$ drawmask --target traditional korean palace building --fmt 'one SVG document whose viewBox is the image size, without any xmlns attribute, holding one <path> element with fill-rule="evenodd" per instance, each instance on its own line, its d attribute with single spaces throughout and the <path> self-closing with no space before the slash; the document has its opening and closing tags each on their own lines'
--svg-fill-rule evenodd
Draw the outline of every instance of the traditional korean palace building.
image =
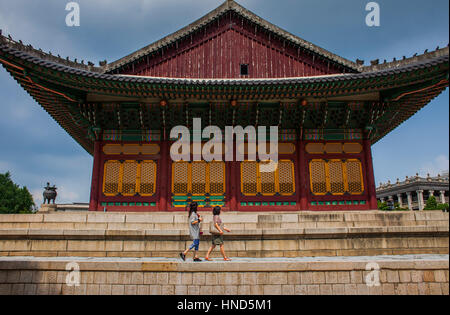
<svg viewBox="0 0 450 315">
<path fill-rule="evenodd" d="M 207 208 L 218 204 L 231 211 L 359 210 L 377 209 L 377 198 L 372 159 L 371 146 L 408 119 L 446 89 L 449 83 L 449 47 L 385 63 L 374 60 L 369 67 L 359 60 L 354 62 L 338 56 L 287 32 L 257 16 L 233 1 L 227 1 L 219 7 L 188 26 L 113 63 L 101 62 L 98 68 L 94 64 L 63 59 L 0 35 L 0 62 L 16 81 L 38 103 L 88 152 L 94 157 L 90 205 L 90 211 L 163 211 L 184 210 L 185 205 L 192 200 Z M 171 145 L 170 130 L 182 124 L 192 130 L 193 118 L 201 118 L 203 127 L 212 125 L 224 130 L 225 126 L 279 126 L 279 165 L 275 172 L 260 172 L 262 161 L 192 161 L 172 161 L 169 154 Z M 248 151 L 246 145 L 238 150 Z"/>
<path fill-rule="evenodd" d="M 449 203 L 449 173 L 447 172 L 432 178 L 428 173 L 426 178 L 421 177 L 417 174 L 413 177 L 408 177 L 408 175 L 404 181 L 397 179 L 396 183 L 389 182 L 384 184 L 382 182 L 377 189 L 377 198 L 382 202 L 389 202 L 398 203 L 401 208 L 407 208 L 411 210 L 423 210 L 426 204 L 426 202 L 431 196 L 435 197 L 437 202 L 442 204 Z"/>
</svg>

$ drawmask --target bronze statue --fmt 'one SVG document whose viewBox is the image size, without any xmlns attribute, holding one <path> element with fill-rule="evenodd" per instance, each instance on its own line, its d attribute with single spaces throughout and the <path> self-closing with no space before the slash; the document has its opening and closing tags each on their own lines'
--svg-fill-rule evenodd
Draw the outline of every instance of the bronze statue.
<svg viewBox="0 0 450 315">
<path fill-rule="evenodd" d="M 45 189 L 43 193 L 44 203 L 45 204 L 47 200 L 49 205 L 51 200 L 53 201 L 53 204 L 55 204 L 55 200 L 57 196 L 57 192 L 56 191 L 57 189 L 54 184 L 53 187 L 50 187 L 50 183 L 47 183 L 47 186 L 43 188 Z"/>
</svg>

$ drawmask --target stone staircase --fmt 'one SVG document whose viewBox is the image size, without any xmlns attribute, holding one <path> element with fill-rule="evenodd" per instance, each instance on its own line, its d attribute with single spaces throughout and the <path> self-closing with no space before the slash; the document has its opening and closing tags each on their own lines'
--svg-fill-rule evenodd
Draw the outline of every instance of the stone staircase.
<svg viewBox="0 0 450 315">
<path fill-rule="evenodd" d="M 221 215 L 224 224 L 233 231 L 225 236 L 227 254 L 232 257 L 300 257 L 393 255 L 416 254 L 448 254 L 449 214 L 434 211 L 412 212 L 392 212 L 367 211 L 363 212 L 309 212 L 269 213 L 226 212 Z M 18 215 L 0 215 L 0 256 L 32 256 L 43 257 L 66 256 L 93 257 L 175 257 L 191 243 L 188 234 L 187 212 L 161 213 L 119 213 L 59 212 L 48 214 Z M 200 254 L 204 255 L 210 244 L 210 237 L 208 229 L 212 216 L 209 212 L 201 213 L 204 218 L 204 231 L 200 247 Z M 220 254 L 216 250 L 215 257 Z"/>
</svg>

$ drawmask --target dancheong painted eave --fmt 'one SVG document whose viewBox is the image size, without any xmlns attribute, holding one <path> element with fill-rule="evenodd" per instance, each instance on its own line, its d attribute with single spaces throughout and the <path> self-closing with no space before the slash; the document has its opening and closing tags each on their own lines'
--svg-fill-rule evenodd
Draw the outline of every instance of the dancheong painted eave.
<svg viewBox="0 0 450 315">
<path fill-rule="evenodd" d="M 121 97 L 121 102 L 151 100 L 183 100 L 196 99 L 203 102 L 230 101 L 230 100 L 264 102 L 276 100 L 285 100 L 298 103 L 305 98 L 311 102 L 326 102 L 333 99 L 350 100 L 366 95 L 377 95 L 373 100 L 384 104 L 370 127 L 378 129 L 372 140 L 375 142 L 413 115 L 448 86 L 448 47 L 423 56 L 416 62 L 411 62 L 400 65 L 381 65 L 381 70 L 357 73 L 294 78 L 268 79 L 192 79 L 162 78 L 106 74 L 56 62 L 37 51 L 1 35 L 0 54 L 0 61 L 5 68 L 38 103 L 73 137 L 90 153 L 94 142 L 86 136 L 95 126 L 85 120 L 79 109 L 80 105 L 88 102 L 88 96 L 95 95 L 100 98 Z"/>
</svg>

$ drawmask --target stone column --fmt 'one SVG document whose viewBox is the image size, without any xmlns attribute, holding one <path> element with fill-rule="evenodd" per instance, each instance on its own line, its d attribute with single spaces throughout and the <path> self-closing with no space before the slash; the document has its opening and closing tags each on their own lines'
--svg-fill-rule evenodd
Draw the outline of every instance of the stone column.
<svg viewBox="0 0 450 315">
<path fill-rule="evenodd" d="M 445 191 L 440 191 L 440 195 L 441 203 L 444 204 L 446 203 L 445 196 Z"/>
<path fill-rule="evenodd" d="M 412 211 L 413 210 L 412 203 L 412 193 L 410 192 L 406 192 L 407 196 L 408 207 L 410 211 L 411 210 Z"/>
<path fill-rule="evenodd" d="M 403 206 L 402 194 L 397 194 L 398 202 L 400 208 L 404 207 Z"/>
<path fill-rule="evenodd" d="M 419 211 L 423 211 L 424 209 L 424 205 L 423 190 L 417 190 L 416 192 L 418 197 Z"/>
</svg>

